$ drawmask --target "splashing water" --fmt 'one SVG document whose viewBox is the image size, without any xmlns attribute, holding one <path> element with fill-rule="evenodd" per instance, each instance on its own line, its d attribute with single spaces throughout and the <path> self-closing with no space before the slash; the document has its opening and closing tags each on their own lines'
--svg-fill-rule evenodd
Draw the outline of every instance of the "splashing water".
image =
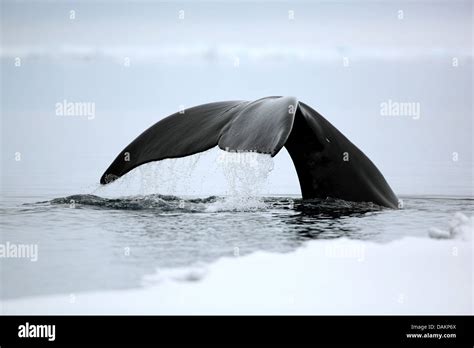
<svg viewBox="0 0 474 348">
<path fill-rule="evenodd" d="M 207 211 L 234 210 L 244 211 L 251 210 L 264 209 L 266 205 L 261 195 L 266 184 L 268 177 L 274 166 L 273 158 L 269 155 L 255 152 L 221 152 L 217 160 L 218 163 L 222 169 L 228 185 L 228 189 L 225 198 L 209 206 Z"/>
<path fill-rule="evenodd" d="M 144 195 L 164 193 L 176 194 L 178 190 L 177 186 L 179 185 L 181 190 L 185 192 L 191 192 L 192 190 L 190 179 L 195 168 L 200 158 L 200 153 L 194 155 L 176 159 L 168 159 L 156 162 L 151 162 L 143 165 L 137 168 L 139 171 L 141 177 L 140 194 Z"/>
<path fill-rule="evenodd" d="M 107 197 L 145 196 L 161 194 L 166 195 L 193 195 L 197 180 L 193 176 L 194 172 L 199 161 L 204 157 L 209 157 L 211 151 L 206 152 L 180 158 L 172 159 L 166 159 L 141 165 L 115 181 L 105 186 L 98 186 L 91 194 Z M 205 176 L 201 176 L 201 181 L 205 179 Z"/>
<path fill-rule="evenodd" d="M 151 162 L 138 167 L 109 185 L 97 187 L 91 194 L 106 197 L 126 198 L 133 197 L 140 197 L 153 199 L 158 196 L 165 195 L 184 197 L 217 195 L 222 196 L 207 208 L 209 212 L 218 211 L 243 211 L 265 209 L 265 204 L 261 194 L 266 186 L 268 177 L 274 166 L 273 160 L 270 155 L 253 152 L 230 152 L 215 148 L 204 152 L 181 158 Z M 203 189 L 205 185 L 211 186 Z"/>
</svg>

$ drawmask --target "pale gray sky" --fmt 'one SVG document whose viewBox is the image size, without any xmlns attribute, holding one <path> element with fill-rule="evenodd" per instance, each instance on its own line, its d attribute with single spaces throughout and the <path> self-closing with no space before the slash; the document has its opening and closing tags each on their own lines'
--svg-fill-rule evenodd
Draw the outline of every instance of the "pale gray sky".
<svg viewBox="0 0 474 348">
<path fill-rule="evenodd" d="M 367 154 L 381 170 L 398 194 L 472 194 L 472 55 L 472 1 L 439 1 L 239 2 L 111 2 L 1 1 L 2 141 L 3 186 L 26 190 L 43 185 L 73 192 L 78 187 L 94 185 L 117 153 L 147 127 L 178 109 L 212 101 L 235 99 L 255 99 L 270 95 L 294 95 L 319 111 Z M 272 193 L 298 193 L 298 185 L 290 159 L 283 153 L 275 158 L 276 165 L 270 187 Z M 64 100 L 95 103 L 96 113 L 93 120 L 55 116 L 55 104 Z M 390 101 L 416 103 L 420 108 L 420 119 L 408 116 L 383 116 L 380 111 L 381 104 Z M 20 164 L 13 160 L 17 151 L 24 157 Z M 14 66 L 18 57 L 22 65 Z"/>
</svg>

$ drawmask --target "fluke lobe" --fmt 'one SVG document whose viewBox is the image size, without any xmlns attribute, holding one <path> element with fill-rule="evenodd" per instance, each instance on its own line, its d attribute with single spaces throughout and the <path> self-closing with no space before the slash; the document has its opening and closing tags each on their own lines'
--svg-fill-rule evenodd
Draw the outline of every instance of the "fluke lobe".
<svg viewBox="0 0 474 348">
<path fill-rule="evenodd" d="M 397 198 L 381 173 L 365 154 L 314 109 L 292 97 L 282 97 L 274 96 L 251 101 L 228 101 L 205 104 L 193 107 L 164 118 L 143 132 L 119 154 L 101 177 L 100 184 L 108 184 L 136 167 L 148 162 L 187 156 L 207 150 L 216 146 L 226 151 L 235 152 L 254 151 L 275 156 L 285 146 L 294 163 L 299 180 L 303 199 L 320 198 L 324 199 L 328 197 L 353 201 L 372 202 L 382 206 L 396 208 L 398 203 Z"/>
</svg>

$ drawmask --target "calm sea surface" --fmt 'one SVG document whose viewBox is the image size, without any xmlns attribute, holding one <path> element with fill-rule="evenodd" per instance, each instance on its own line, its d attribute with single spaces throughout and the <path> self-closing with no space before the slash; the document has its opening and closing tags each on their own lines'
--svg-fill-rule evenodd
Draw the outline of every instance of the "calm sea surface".
<svg viewBox="0 0 474 348">
<path fill-rule="evenodd" d="M 103 198 L 92 195 L 78 195 L 53 199 L 37 196 L 5 196 L 0 206 L 2 243 L 38 245 L 37 262 L 24 258 L 5 258 L 1 260 L 1 297 L 5 299 L 27 296 L 137 287 L 141 286 L 144 275 L 155 272 L 157 268 L 187 267 L 199 263 L 212 262 L 220 257 L 244 255 L 259 250 L 286 252 L 293 250 L 308 240 L 346 237 L 356 239 L 385 242 L 406 236 L 426 237 L 430 227 L 446 228 L 449 221 L 457 211 L 472 215 L 473 199 L 452 198 L 403 197 L 404 207 L 398 210 L 384 209 L 371 204 L 329 200 L 302 201 L 295 196 L 269 197 L 261 199 L 240 197 L 183 198 L 153 194 L 120 198 Z"/>
</svg>

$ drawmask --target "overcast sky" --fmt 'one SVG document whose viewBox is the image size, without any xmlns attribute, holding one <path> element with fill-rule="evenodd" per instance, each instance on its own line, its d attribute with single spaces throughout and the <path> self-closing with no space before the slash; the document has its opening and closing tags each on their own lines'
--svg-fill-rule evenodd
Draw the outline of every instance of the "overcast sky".
<svg viewBox="0 0 474 348">
<path fill-rule="evenodd" d="M 179 108 L 218 100 L 241 99 L 251 100 L 270 95 L 294 95 L 319 111 L 367 154 L 382 171 L 397 193 L 440 194 L 472 194 L 472 1 L 448 1 L 286 2 L 221 1 L 213 2 L 109 2 L 1 1 L 2 133 L 3 185 L 26 190 L 26 185 L 50 187 L 48 179 L 58 188 L 62 181 L 70 191 L 95 183 L 118 152 L 146 128 Z M 270 191 L 278 193 L 298 193 L 298 183 L 289 157 L 283 153 L 277 159 Z M 55 114 L 55 105 L 64 100 L 94 102 L 96 113 L 94 119 L 61 117 Z M 420 116 L 382 116 L 381 104 L 389 101 L 416 103 L 420 109 Z M 24 156 L 20 164 L 12 159 L 18 151 Z M 14 66 L 19 57 L 22 66 Z"/>
</svg>

